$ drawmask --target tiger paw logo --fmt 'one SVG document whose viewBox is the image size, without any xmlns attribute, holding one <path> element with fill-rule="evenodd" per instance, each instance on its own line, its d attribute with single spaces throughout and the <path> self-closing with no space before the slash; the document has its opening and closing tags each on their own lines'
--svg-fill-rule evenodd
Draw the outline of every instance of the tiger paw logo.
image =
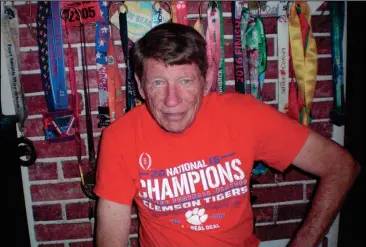
<svg viewBox="0 0 366 247">
<path fill-rule="evenodd" d="M 192 209 L 194 210 L 190 210 L 185 213 L 185 215 L 187 222 L 193 225 L 197 225 L 196 226 L 200 225 L 206 221 L 209 215 L 205 214 L 205 210 L 203 207 L 202 209 L 196 208 Z"/>
</svg>

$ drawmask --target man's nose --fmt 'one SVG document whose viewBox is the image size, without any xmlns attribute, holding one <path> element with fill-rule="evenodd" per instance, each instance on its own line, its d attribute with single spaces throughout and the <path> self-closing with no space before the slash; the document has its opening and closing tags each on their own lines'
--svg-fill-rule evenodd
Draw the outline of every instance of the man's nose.
<svg viewBox="0 0 366 247">
<path fill-rule="evenodd" d="M 166 106 L 171 107 L 173 107 L 179 104 L 182 100 L 179 93 L 179 89 L 177 89 L 175 85 L 170 85 L 165 89 L 167 90 L 166 93 L 165 102 L 164 102 Z"/>
</svg>

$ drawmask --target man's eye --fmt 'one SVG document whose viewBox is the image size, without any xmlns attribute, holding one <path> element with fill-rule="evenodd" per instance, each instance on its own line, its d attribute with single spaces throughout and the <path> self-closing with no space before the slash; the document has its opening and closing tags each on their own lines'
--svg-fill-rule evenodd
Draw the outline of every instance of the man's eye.
<svg viewBox="0 0 366 247">
<path fill-rule="evenodd" d="M 189 84 L 191 81 L 192 80 L 186 78 L 182 80 L 182 83 L 185 84 Z"/>
<path fill-rule="evenodd" d="M 158 85 L 158 86 L 163 84 L 163 81 L 161 80 L 154 80 L 153 83 L 154 85 Z"/>
</svg>

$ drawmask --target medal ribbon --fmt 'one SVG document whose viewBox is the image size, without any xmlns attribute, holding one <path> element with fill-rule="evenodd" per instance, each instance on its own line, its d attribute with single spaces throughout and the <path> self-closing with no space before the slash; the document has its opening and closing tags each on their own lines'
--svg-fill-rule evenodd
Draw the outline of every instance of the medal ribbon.
<svg viewBox="0 0 366 247">
<path fill-rule="evenodd" d="M 299 1 L 291 5 L 291 13 L 289 21 L 289 33 L 292 56 L 293 67 L 299 92 L 298 91 L 299 98 L 303 104 L 300 110 L 299 121 L 304 125 L 309 125 L 311 122 L 311 115 L 310 117 L 312 100 L 315 90 L 317 70 L 317 49 L 315 39 L 312 32 L 310 24 L 311 22 L 311 10 L 306 2 Z"/>
<path fill-rule="evenodd" d="M 216 7 L 210 4 L 207 11 L 207 18 L 208 24 L 206 32 L 206 42 L 207 44 L 206 49 L 208 61 L 208 67 L 212 67 L 214 71 L 212 74 L 214 78 L 208 78 L 208 80 L 212 80 L 212 86 L 211 91 L 218 91 L 218 68 L 220 60 L 220 52 L 221 54 L 220 47 L 221 49 L 220 42 L 220 13 L 216 5 Z"/>
</svg>

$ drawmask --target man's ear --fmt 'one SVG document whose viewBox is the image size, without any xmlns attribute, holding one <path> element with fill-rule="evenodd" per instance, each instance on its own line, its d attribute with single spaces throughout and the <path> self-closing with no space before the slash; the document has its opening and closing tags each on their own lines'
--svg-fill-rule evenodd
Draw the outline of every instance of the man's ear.
<svg viewBox="0 0 366 247">
<path fill-rule="evenodd" d="M 145 100 L 145 94 L 143 89 L 143 85 L 142 87 L 141 82 L 139 78 L 135 72 L 134 75 L 138 88 L 139 92 L 139 93 L 144 100 Z"/>
<path fill-rule="evenodd" d="M 206 73 L 205 83 L 204 92 L 205 97 L 211 90 L 211 89 L 213 82 L 215 74 L 214 66 L 209 66 Z"/>
</svg>

